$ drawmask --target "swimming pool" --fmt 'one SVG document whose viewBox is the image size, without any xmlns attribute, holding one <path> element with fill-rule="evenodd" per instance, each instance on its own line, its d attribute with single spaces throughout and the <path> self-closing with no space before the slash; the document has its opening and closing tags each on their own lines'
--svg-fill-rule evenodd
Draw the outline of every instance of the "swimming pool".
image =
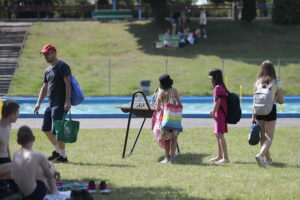
<svg viewBox="0 0 300 200">
<path fill-rule="evenodd" d="M 117 106 L 126 104 L 131 101 L 131 97 L 87 97 L 83 104 L 76 106 L 72 107 L 72 116 L 75 118 L 127 118 L 128 114 L 123 112 L 119 109 L 114 107 Z M 210 118 L 208 113 L 212 108 L 212 97 L 204 96 L 183 96 L 181 98 L 184 106 L 183 113 L 183 117 L 188 118 Z M 42 105 L 40 109 L 40 115 L 33 115 L 34 106 L 35 106 L 37 99 L 36 97 L 6 97 L 1 100 L 9 99 L 13 99 L 20 103 L 20 118 L 42 118 L 46 107 L 47 107 L 48 100 L 44 100 Z M 278 117 L 288 118 L 296 118 L 300 117 L 300 96 L 290 96 L 285 98 L 285 103 L 283 106 L 283 112 L 280 112 L 279 105 L 277 105 Z M 241 106 L 242 108 L 243 118 L 247 118 L 251 117 L 252 101 L 252 97 L 243 97 Z"/>
</svg>

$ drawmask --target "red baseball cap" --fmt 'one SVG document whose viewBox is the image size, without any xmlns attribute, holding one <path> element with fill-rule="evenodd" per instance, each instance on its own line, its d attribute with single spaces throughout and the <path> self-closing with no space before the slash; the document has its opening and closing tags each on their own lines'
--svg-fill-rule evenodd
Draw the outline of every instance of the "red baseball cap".
<svg viewBox="0 0 300 200">
<path fill-rule="evenodd" d="M 42 54 L 47 53 L 52 50 L 55 51 L 56 51 L 56 50 L 55 46 L 51 45 L 52 44 L 48 44 L 44 46 L 43 46 L 42 50 L 39 52 Z"/>
</svg>

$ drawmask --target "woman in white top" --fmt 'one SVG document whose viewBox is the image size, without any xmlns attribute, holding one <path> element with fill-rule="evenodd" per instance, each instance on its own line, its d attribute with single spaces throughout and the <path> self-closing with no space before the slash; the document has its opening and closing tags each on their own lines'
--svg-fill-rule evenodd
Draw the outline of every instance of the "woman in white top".
<svg viewBox="0 0 300 200">
<path fill-rule="evenodd" d="M 255 84 L 254 91 L 255 92 L 260 88 L 265 88 L 269 85 L 272 96 L 272 100 L 271 102 L 273 105 L 272 109 L 270 113 L 266 115 L 254 115 L 255 112 L 253 108 L 252 123 L 256 123 L 256 122 L 260 125 L 261 131 L 261 148 L 260 152 L 256 156 L 256 160 L 259 166 L 272 165 L 272 160 L 270 154 L 270 149 L 274 135 L 277 116 L 276 105 L 276 101 L 280 104 L 284 104 L 284 99 L 282 87 L 277 79 L 274 67 L 270 61 L 266 60 L 261 65 L 260 70 L 257 75 L 257 80 Z M 264 157 L 267 159 L 265 163 Z"/>
</svg>

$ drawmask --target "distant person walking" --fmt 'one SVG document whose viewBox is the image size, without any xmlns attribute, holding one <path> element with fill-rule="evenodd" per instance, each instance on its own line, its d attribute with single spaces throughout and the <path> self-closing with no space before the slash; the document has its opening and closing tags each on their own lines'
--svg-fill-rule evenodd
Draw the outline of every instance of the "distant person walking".
<svg viewBox="0 0 300 200">
<path fill-rule="evenodd" d="M 180 14 L 179 12 L 175 12 L 172 17 L 171 21 L 172 27 L 172 35 L 176 35 L 177 34 L 177 30 L 179 26 L 179 22 Z"/>
<path fill-rule="evenodd" d="M 68 162 L 67 156 L 65 150 L 65 143 L 56 141 L 55 137 L 56 133 L 53 125 L 53 121 L 58 120 L 62 120 L 64 113 L 68 111 L 71 107 L 70 99 L 71 93 L 71 85 L 70 81 L 71 75 L 71 70 L 68 64 L 61 60 L 57 59 L 57 53 L 56 48 L 52 45 L 46 45 L 42 48 L 41 53 L 44 57 L 46 61 L 50 66 L 45 70 L 44 81 L 43 85 L 40 91 L 37 103 L 34 109 L 34 113 L 38 114 L 39 109 L 42 102 L 46 95 L 48 94 L 49 104 L 45 111 L 43 123 L 42 127 L 42 131 L 45 133 L 49 140 L 53 145 L 55 150 L 52 152 L 52 156 L 48 158 L 50 161 L 61 162 Z"/>
<path fill-rule="evenodd" d="M 205 40 L 207 37 L 207 30 L 206 32 L 207 20 L 206 11 L 203 9 L 201 9 L 200 14 L 199 20 L 200 30 L 200 37 L 203 37 Z"/>
<path fill-rule="evenodd" d="M 270 149 L 273 139 L 274 135 L 277 116 L 276 103 L 282 104 L 284 103 L 284 99 L 282 87 L 280 83 L 277 79 L 275 70 L 273 65 L 269 60 L 262 62 L 260 69 L 257 75 L 257 79 L 254 88 L 254 99 L 252 117 L 252 123 L 258 123 L 260 126 L 261 132 L 261 149 L 259 153 L 255 157 L 257 162 L 259 166 L 272 165 L 272 161 L 270 153 Z M 269 96 L 271 98 L 265 98 Z M 265 156 L 266 162 L 264 159 Z M 258 102 L 258 104 L 255 103 Z"/>
</svg>

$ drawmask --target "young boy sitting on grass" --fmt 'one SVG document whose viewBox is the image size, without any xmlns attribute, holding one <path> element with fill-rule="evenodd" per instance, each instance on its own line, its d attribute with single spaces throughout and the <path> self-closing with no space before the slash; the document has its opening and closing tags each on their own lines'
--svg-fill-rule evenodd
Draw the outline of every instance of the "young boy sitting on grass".
<svg viewBox="0 0 300 200">
<path fill-rule="evenodd" d="M 13 157 L 12 166 L 12 176 L 15 182 L 24 196 L 25 196 L 24 200 L 42 200 L 46 194 L 53 194 L 57 193 L 56 185 L 55 184 L 55 180 L 59 180 L 60 176 L 59 172 L 54 169 L 54 165 L 50 164 L 46 157 L 40 153 L 33 151 L 32 148 L 35 138 L 31 130 L 28 126 L 23 126 L 19 128 L 17 135 L 17 141 L 20 146 L 21 144 L 21 149 L 16 152 Z"/>
</svg>

